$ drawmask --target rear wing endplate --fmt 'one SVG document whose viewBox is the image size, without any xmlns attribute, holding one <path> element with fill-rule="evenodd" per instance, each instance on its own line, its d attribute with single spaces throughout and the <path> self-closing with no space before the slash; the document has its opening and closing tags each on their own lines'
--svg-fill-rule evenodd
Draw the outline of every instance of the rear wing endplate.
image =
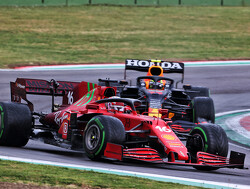
<svg viewBox="0 0 250 189">
<path fill-rule="evenodd" d="M 54 96 L 64 96 L 68 91 L 72 91 L 78 84 L 79 86 L 79 82 L 58 81 L 53 80 L 49 81 L 37 79 L 35 79 L 17 78 L 15 82 L 10 82 L 11 92 L 11 101 L 21 103 L 22 99 L 27 102 L 29 107 L 32 112 L 33 110 L 33 105 L 27 98 L 27 94 L 44 95 L 48 95 L 53 97 L 54 100 Z"/>
</svg>

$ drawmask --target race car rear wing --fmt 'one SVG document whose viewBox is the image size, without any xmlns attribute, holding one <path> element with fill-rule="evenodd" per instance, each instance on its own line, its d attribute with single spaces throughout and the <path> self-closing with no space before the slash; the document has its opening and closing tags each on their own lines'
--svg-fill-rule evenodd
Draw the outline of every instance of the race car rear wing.
<svg viewBox="0 0 250 189">
<path fill-rule="evenodd" d="M 35 79 L 17 78 L 15 82 L 10 82 L 11 92 L 11 101 L 21 103 L 22 99 L 27 102 L 29 107 L 32 112 L 33 110 L 33 105 L 27 98 L 27 94 L 43 95 L 47 95 L 52 96 L 52 104 L 54 104 L 54 96 L 65 96 L 68 92 L 73 90 L 78 84 L 79 86 L 79 82 L 59 81 L 52 80 L 50 81 Z"/>
<path fill-rule="evenodd" d="M 182 75 L 182 79 L 178 82 L 182 82 L 183 84 L 184 78 L 184 63 L 178 62 L 171 62 L 159 60 L 142 60 L 132 59 L 128 59 L 125 61 L 125 65 L 124 78 L 126 81 L 126 70 L 134 70 L 144 72 L 148 72 L 149 68 L 154 65 L 159 66 L 162 68 L 164 73 L 181 73 Z"/>
</svg>

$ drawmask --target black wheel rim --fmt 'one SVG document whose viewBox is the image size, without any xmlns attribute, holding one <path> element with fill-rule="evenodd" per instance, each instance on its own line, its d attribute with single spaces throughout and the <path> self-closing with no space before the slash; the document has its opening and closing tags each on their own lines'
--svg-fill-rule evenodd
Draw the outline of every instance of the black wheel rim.
<svg viewBox="0 0 250 189">
<path fill-rule="evenodd" d="M 86 135 L 85 139 L 85 143 L 88 150 L 94 150 L 97 146 L 98 148 L 98 146 L 100 139 L 100 130 L 98 126 L 96 125 L 91 125 L 87 131 L 85 137 Z"/>
<path fill-rule="evenodd" d="M 199 151 L 204 151 L 204 146 L 205 144 L 203 138 L 200 134 L 196 134 L 194 135 L 195 137 L 195 144 L 194 142 L 195 148 L 197 149 L 197 153 Z"/>
<path fill-rule="evenodd" d="M 187 145 L 188 150 L 190 153 L 193 159 L 196 159 L 197 152 L 201 151 L 204 152 L 205 143 L 203 137 L 198 133 L 197 133 L 193 135 L 193 138 L 188 141 L 188 147 Z"/>
</svg>

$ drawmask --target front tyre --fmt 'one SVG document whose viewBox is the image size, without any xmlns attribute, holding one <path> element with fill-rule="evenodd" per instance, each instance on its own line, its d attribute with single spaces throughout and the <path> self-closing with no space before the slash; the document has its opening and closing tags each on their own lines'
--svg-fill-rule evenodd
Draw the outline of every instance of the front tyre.
<svg viewBox="0 0 250 189">
<path fill-rule="evenodd" d="M 83 139 L 83 146 L 88 157 L 92 160 L 99 160 L 104 153 L 107 143 L 108 142 L 116 144 L 122 144 L 125 140 L 125 130 L 123 125 L 121 121 L 118 119 L 114 117 L 102 115 L 98 115 L 98 116 L 93 117 L 88 123 L 85 129 Z"/>
<path fill-rule="evenodd" d="M 227 136 L 225 132 L 219 125 L 213 124 L 200 124 L 191 131 L 190 135 L 192 135 L 192 137 L 188 138 L 186 145 L 187 148 L 190 154 L 192 162 L 195 163 L 197 162 L 197 152 L 201 151 L 220 156 L 227 157 L 228 151 L 228 140 Z M 203 170 L 214 170 L 218 168 L 208 167 L 195 167 L 196 169 Z"/>
<path fill-rule="evenodd" d="M 30 134 L 31 134 L 32 124 L 32 118 L 31 113 L 27 105 L 16 103 L 10 103 L 0 102 L 0 145 L 6 146 L 10 146 L 21 147 L 26 145 L 29 140 Z"/>
</svg>

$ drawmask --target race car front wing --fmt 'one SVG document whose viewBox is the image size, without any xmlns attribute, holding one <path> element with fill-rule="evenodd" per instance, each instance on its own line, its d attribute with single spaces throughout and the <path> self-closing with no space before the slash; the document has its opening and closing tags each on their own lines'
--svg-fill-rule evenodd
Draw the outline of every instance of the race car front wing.
<svg viewBox="0 0 250 189">
<path fill-rule="evenodd" d="M 197 163 L 191 163 L 191 161 L 187 162 L 183 162 L 176 160 L 171 159 L 171 161 L 167 161 L 161 157 L 159 153 L 155 150 L 151 148 L 125 148 L 124 149 L 122 145 L 113 144 L 111 143 L 107 143 L 107 146 L 105 150 L 104 155 L 106 158 L 120 160 L 120 161 L 125 160 L 135 160 L 153 163 L 183 166 L 203 167 L 220 168 L 231 168 L 248 169 L 244 167 L 245 155 L 245 154 L 239 152 L 231 151 L 230 156 L 229 158 L 224 157 L 207 153 L 205 152 L 198 152 L 197 155 Z"/>
</svg>

